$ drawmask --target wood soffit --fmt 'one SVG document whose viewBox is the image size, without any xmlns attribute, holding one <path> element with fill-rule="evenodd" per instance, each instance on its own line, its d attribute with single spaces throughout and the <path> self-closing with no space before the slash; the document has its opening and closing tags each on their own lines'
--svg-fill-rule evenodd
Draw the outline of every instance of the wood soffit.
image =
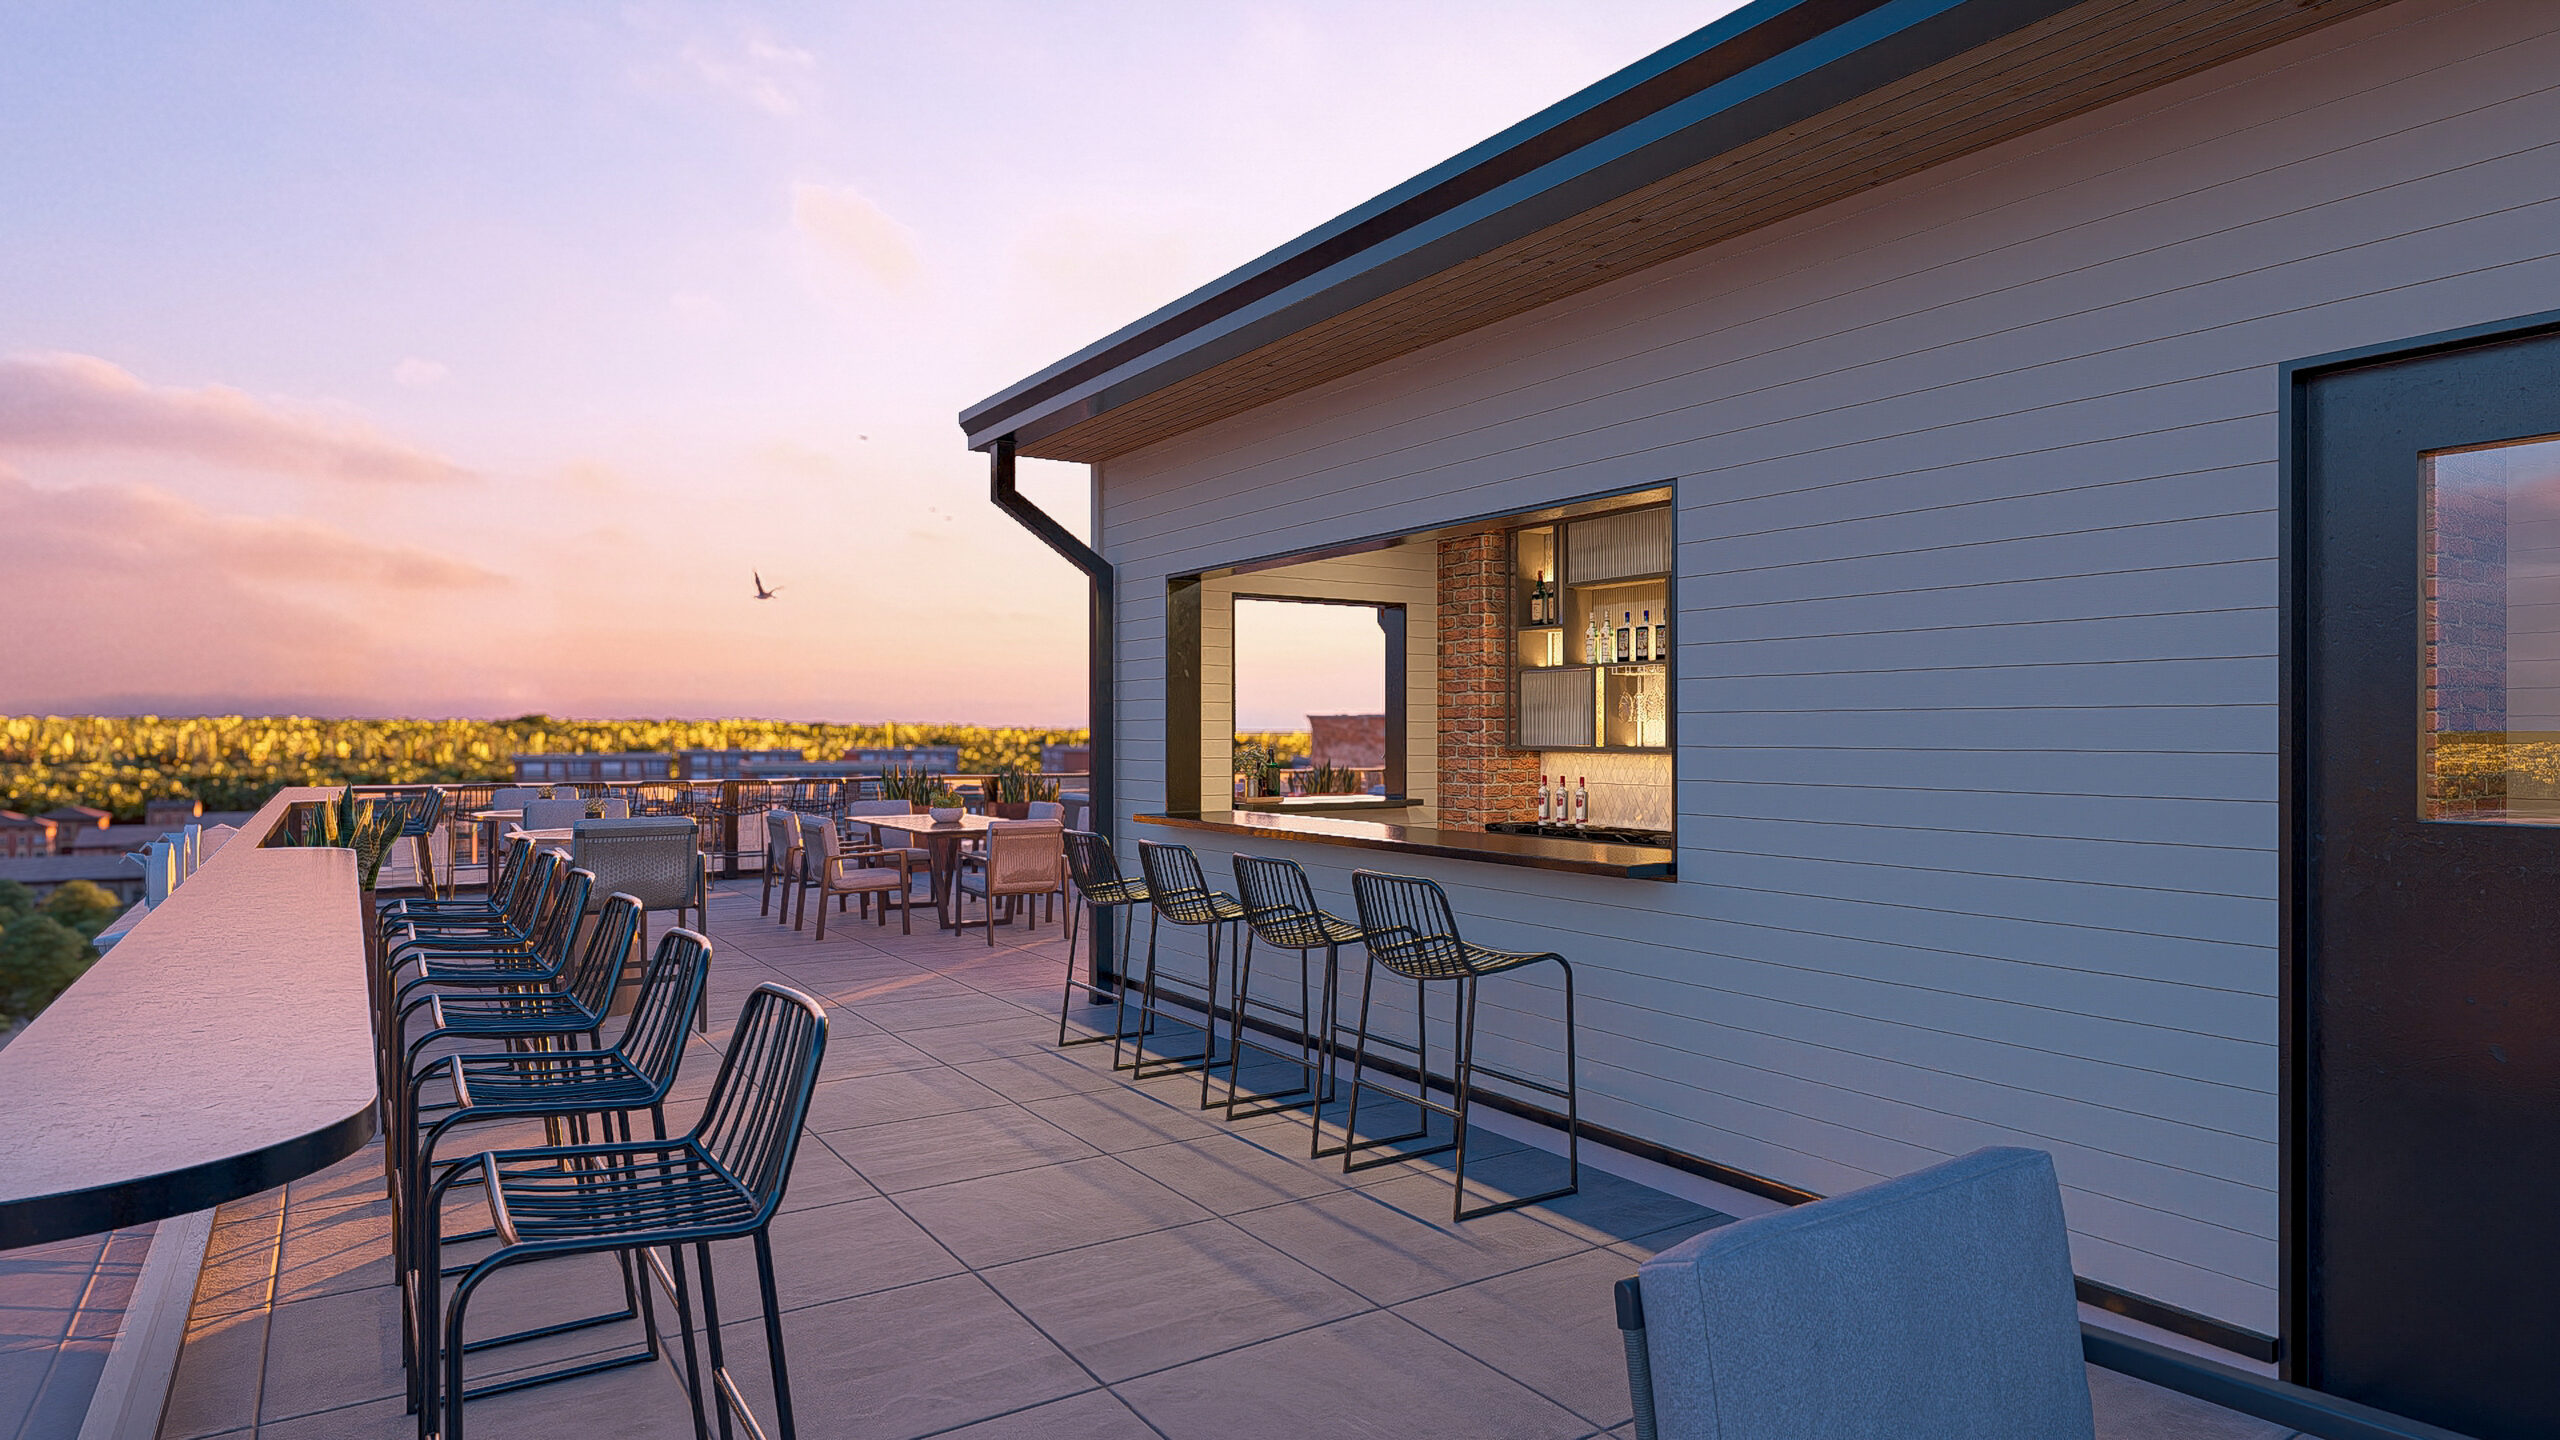
<svg viewBox="0 0 2560 1440">
<path fill-rule="evenodd" d="M 1022 445 L 1021 455 L 1094 464 L 1347 375 L 2307 33 L 2391 0 L 2089 0 L 1992 42 L 1178 381 L 1103 409 L 1099 414 Z"/>
</svg>

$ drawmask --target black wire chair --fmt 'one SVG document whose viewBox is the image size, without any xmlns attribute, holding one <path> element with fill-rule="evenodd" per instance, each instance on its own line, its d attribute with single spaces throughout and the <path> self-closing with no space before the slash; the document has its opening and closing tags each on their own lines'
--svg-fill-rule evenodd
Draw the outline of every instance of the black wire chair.
<svg viewBox="0 0 2560 1440">
<path fill-rule="evenodd" d="M 1119 965 L 1110 971 L 1114 983 L 1099 983 L 1105 957 L 1098 949 L 1087 962 L 1096 979 L 1079 981 L 1074 967 L 1079 936 L 1078 909 L 1080 905 L 1098 947 L 1104 939 L 1096 917 L 1106 910 L 1124 910 L 1150 903 L 1147 883 L 1123 876 L 1107 838 L 1094 832 L 1070 829 L 1063 834 L 1067 865 L 1074 892 L 1069 903 L 1065 926 L 1068 940 L 1067 971 L 1059 1015 L 1059 1046 L 1122 1041 L 1127 1007 L 1127 962 L 1134 926 L 1121 925 Z M 1094 1004 L 1110 1003 L 1115 1006 L 1113 1033 L 1070 1036 L 1069 1019 L 1073 998 L 1080 988 Z"/>
<path fill-rule="evenodd" d="M 402 989 L 383 1039 L 393 1059 L 384 1095 L 385 1162 L 392 1200 L 395 1273 L 405 1286 L 415 1257 L 405 1238 L 415 1164 L 412 1147 L 426 1116 L 449 1110 L 452 1101 L 430 1103 L 423 1092 L 438 1067 L 427 1059 L 429 1048 L 452 1042 L 503 1043 L 520 1048 L 595 1049 L 638 937 L 641 909 L 634 898 L 617 894 L 606 901 L 574 962 L 552 976 L 532 977 L 497 972 L 424 978 Z M 563 892 L 583 906 L 582 872 L 573 872 Z M 426 1378 L 412 1368 L 412 1399 L 416 1397 Z M 424 1033 L 411 1034 L 413 1020 L 424 1016 Z M 563 944 L 575 941 L 574 921 Z"/>
<path fill-rule="evenodd" d="M 780 1440 L 797 1440 L 768 1228 L 784 1193 L 825 1048 L 826 1022 L 819 1001 L 769 982 L 751 992 L 700 1119 L 691 1131 L 675 1139 L 492 1151 L 459 1163 L 438 1180 L 425 1212 L 439 1214 L 443 1194 L 467 1177 L 482 1180 L 499 1249 L 468 1267 L 446 1303 L 438 1286 L 421 1330 L 441 1324 L 440 1380 L 419 1408 L 420 1435 L 463 1440 L 465 1327 L 468 1306 L 479 1285 L 506 1266 L 554 1256 L 610 1252 L 638 1255 L 654 1267 L 653 1247 L 667 1248 L 696 1434 L 706 1434 L 705 1391 L 728 1437 L 733 1412 L 752 1436 L 765 1433 L 727 1369 L 709 1243 L 749 1237 L 753 1239 Z M 698 1362 L 684 1248 L 690 1245 L 698 1271 L 708 1366 Z M 429 1230 L 427 1267 L 438 1265 L 441 1239 Z"/>
<path fill-rule="evenodd" d="M 1373 967 L 1364 975 L 1344 1150 L 1345 1172 L 1455 1149 L 1453 1221 L 1463 1221 L 1573 1194 L 1578 1190 L 1578 1092 L 1575 1041 L 1575 1003 L 1571 965 L 1555 952 L 1501 952 L 1464 941 L 1444 891 L 1432 880 L 1360 870 L 1353 874 L 1354 895 Z M 1469 1108 L 1480 1075 L 1565 1101 L 1568 1179 L 1562 1187 L 1481 1206 L 1471 1212 L 1466 1208 L 1465 1169 Z M 1565 1080 L 1561 1087 L 1477 1062 L 1475 1054 L 1478 987 L 1483 978 L 1550 961 L 1563 976 Z M 1415 1036 L 1414 1053 L 1415 1090 L 1409 1095 L 1365 1078 L 1371 1043 L 1390 1043 L 1370 1033 L 1372 981 L 1378 966 L 1415 982 Z M 1452 1106 L 1433 1101 L 1426 1049 L 1426 992 L 1433 983 L 1457 987 Z M 1364 1087 L 1415 1105 L 1420 1112 L 1418 1128 L 1404 1135 L 1359 1139 L 1356 1116 Z M 1451 1116 L 1455 1130 L 1449 1143 L 1354 1164 L 1355 1151 L 1427 1138 L 1430 1113 Z"/>
<path fill-rule="evenodd" d="M 1323 1157 L 1321 1110 L 1335 1095 L 1333 1060 L 1336 1045 L 1339 949 L 1362 940 L 1362 927 L 1323 911 L 1302 868 L 1295 861 L 1238 853 L 1232 862 L 1246 916 L 1248 939 L 1237 968 L 1230 1048 L 1239 1060 L 1245 1044 L 1282 1059 L 1293 1058 L 1277 1048 L 1248 1040 L 1250 1009 L 1259 1008 L 1295 1025 L 1300 1041 L 1296 1057 L 1304 1082 L 1298 1090 L 1262 1096 L 1266 1100 L 1289 1100 L 1283 1108 L 1309 1107 L 1311 1125 L 1310 1158 Z M 1300 965 L 1298 1004 L 1295 1009 L 1252 995 L 1255 943 L 1297 953 Z M 1226 1119 L 1236 1120 L 1241 1063 L 1230 1066 Z M 1321 986 L 1314 981 L 1310 957 L 1319 948 L 1324 956 Z"/>
<path fill-rule="evenodd" d="M 1201 1075 L 1200 1109 L 1211 1109 L 1210 1079 L 1216 1068 L 1215 1045 L 1221 959 L 1229 927 L 1242 924 L 1246 912 L 1233 895 L 1211 890 L 1191 848 L 1168 842 L 1140 841 L 1139 850 L 1151 906 L 1150 938 L 1140 990 L 1141 1024 L 1134 1042 L 1133 1078 L 1146 1078 L 1145 1037 L 1165 1015 L 1160 999 L 1168 981 L 1178 989 L 1191 989 L 1191 981 L 1161 975 L 1157 961 L 1158 938 L 1163 921 L 1206 930 L 1207 968 L 1205 985 L 1197 990 L 1202 1008 L 1203 1049 L 1197 1056 L 1166 1057 L 1158 1061 L 1160 1075 L 1198 1069 Z M 1120 1055 L 1119 1041 L 1115 1039 L 1114 1060 L 1117 1069 Z"/>
<path fill-rule="evenodd" d="M 529 1118 L 568 1124 L 572 1141 L 585 1144 L 588 1117 L 599 1119 L 602 1140 L 633 1141 L 632 1112 L 647 1111 L 653 1139 L 666 1138 L 664 1104 L 677 1078 L 685 1047 L 685 1018 L 699 1003 L 706 982 L 712 944 L 697 932 L 675 928 L 662 937 L 643 972 L 628 1020 L 616 1044 L 605 1049 L 460 1053 L 437 1058 L 421 1070 L 422 1085 L 441 1078 L 450 1086 L 453 1103 L 412 1138 L 405 1170 L 408 1255 L 422 1254 L 430 1242 L 426 1201 L 438 1172 L 437 1145 L 457 1126 Z M 648 1290 L 626 1254 L 618 1257 L 625 1291 L 623 1309 L 473 1341 L 465 1349 L 473 1352 L 639 1318 L 644 1324 L 643 1347 L 464 1391 L 470 1399 L 658 1358 L 661 1350 Z M 445 1273 L 411 1267 L 402 1276 L 410 1355 L 431 1353 L 437 1337 L 415 1330 L 426 1305 L 416 1287 L 440 1283 Z M 490 1237 L 491 1231 L 443 1236 L 446 1245 Z"/>
<path fill-rule="evenodd" d="M 520 837 L 509 843 L 504 864 L 495 870 L 488 888 L 478 896 L 436 898 L 404 897 L 385 902 L 376 914 L 376 924 L 386 949 L 394 932 L 406 926 L 426 932 L 486 931 L 517 920 L 516 908 L 524 898 L 520 888 L 533 868 L 534 842 Z"/>
</svg>

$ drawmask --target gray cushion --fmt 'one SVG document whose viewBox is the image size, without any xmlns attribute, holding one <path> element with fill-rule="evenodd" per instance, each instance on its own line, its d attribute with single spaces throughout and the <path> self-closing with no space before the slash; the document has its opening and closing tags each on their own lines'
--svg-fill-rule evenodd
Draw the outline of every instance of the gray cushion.
<svg viewBox="0 0 2560 1440">
<path fill-rule="evenodd" d="M 2040 1151 L 1996 1147 L 1851 1193 L 1709 1231 L 1658 1255 L 1640 1270 L 1655 1398 L 1663 1440 L 1891 1440 L 1960 1436 L 1970 1440 L 2090 1440 L 2094 1433 L 2061 1200 L 2050 1157 Z"/>
</svg>

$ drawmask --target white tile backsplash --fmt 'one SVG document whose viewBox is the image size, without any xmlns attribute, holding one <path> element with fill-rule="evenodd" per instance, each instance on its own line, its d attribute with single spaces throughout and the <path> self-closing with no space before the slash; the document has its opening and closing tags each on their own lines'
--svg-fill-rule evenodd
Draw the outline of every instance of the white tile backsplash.
<svg viewBox="0 0 2560 1440">
<path fill-rule="evenodd" d="M 1673 760 L 1669 753 L 1541 752 L 1541 771 L 1551 779 L 1561 774 L 1568 791 L 1578 778 L 1588 783 L 1591 824 L 1669 830 L 1673 828 Z"/>
</svg>

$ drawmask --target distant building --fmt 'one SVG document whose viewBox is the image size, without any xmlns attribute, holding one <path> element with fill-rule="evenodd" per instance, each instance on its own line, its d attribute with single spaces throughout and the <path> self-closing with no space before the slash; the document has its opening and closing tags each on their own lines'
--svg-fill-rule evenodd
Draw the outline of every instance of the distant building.
<svg viewBox="0 0 2560 1440">
<path fill-rule="evenodd" d="M 1089 773 L 1091 766 L 1091 747 L 1086 745 L 1051 744 L 1043 747 L 1040 764 L 1042 772 L 1054 774 L 1076 774 Z"/>
<path fill-rule="evenodd" d="M 16 858 L 0 858 L 0 879 L 17 881 L 41 900 L 60 885 L 83 879 L 111 892 L 123 903 L 130 904 L 142 897 L 146 878 L 140 866 L 128 863 L 124 854 L 86 848 L 75 853 Z"/>
<path fill-rule="evenodd" d="M 1382 714 L 1357 715 L 1312 715 L 1308 717 L 1311 737 L 1310 757 L 1313 764 L 1328 764 L 1344 768 L 1377 768 L 1385 765 L 1386 717 Z"/>
<path fill-rule="evenodd" d="M 200 820 L 204 812 L 202 802 L 191 797 L 175 797 L 147 801 L 144 807 L 144 824 L 164 829 L 174 829 Z"/>
<path fill-rule="evenodd" d="M 930 772 L 950 773 L 959 770 L 959 751 L 956 745 L 855 748 L 847 751 L 834 765 L 841 771 L 851 773 L 879 773 L 893 768 Z"/>
<path fill-rule="evenodd" d="M 30 816 L 12 811 L 0 810 L 0 858 L 21 858 L 55 854 L 57 822 L 51 818 Z"/>
<path fill-rule="evenodd" d="M 63 855 L 82 854 L 104 854 L 118 856 L 144 849 L 167 834 L 191 823 L 211 828 L 215 824 L 228 823 L 236 826 L 246 821 L 254 812 L 213 812 L 199 815 L 190 815 L 164 823 L 137 823 L 115 824 L 69 831 L 55 853 Z"/>
<path fill-rule="evenodd" d="M 66 805 L 44 812 L 42 818 L 56 822 L 55 840 L 57 851 L 67 851 L 74 846 L 74 832 L 89 829 L 105 829 L 111 822 L 111 815 L 107 811 L 84 806 Z"/>
<path fill-rule="evenodd" d="M 620 781 L 661 781 L 676 777 L 676 755 L 664 752 L 621 752 L 617 753 L 566 753 L 520 754 L 511 756 L 515 781 L 520 784 Z"/>
<path fill-rule="evenodd" d="M 750 763 L 795 762 L 804 759 L 804 752 L 799 749 L 689 749 L 678 752 L 678 777 L 685 780 L 716 780 L 745 778 Z"/>
</svg>

